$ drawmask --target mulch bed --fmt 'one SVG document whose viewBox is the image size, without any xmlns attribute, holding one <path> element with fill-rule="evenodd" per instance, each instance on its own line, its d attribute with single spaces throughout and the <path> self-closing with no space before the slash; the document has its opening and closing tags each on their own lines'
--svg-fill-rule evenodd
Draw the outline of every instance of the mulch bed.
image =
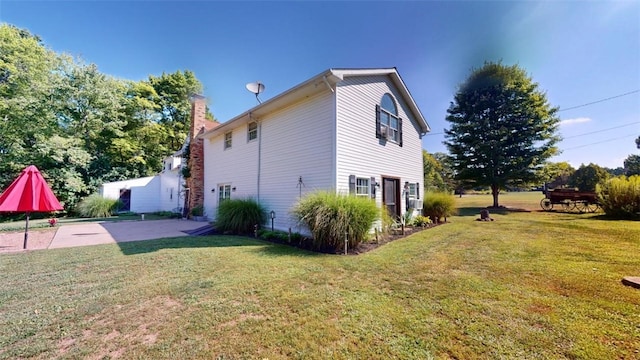
<svg viewBox="0 0 640 360">
<path fill-rule="evenodd" d="M 356 255 L 368 252 L 393 241 L 407 237 L 415 233 L 427 230 L 436 226 L 443 224 L 444 223 L 432 224 L 424 228 L 420 227 L 416 228 L 410 227 L 405 228 L 404 234 L 401 234 L 399 231 L 393 234 L 379 235 L 378 240 L 373 240 L 369 242 L 359 244 L 356 248 L 348 248 L 348 255 Z M 259 239 L 273 243 L 287 245 L 314 252 L 321 253 L 339 255 L 344 255 L 344 251 L 343 248 L 337 250 L 332 248 L 319 250 L 313 249 L 311 239 L 304 238 L 298 243 L 290 243 L 277 239 L 267 239 L 261 238 Z"/>
</svg>

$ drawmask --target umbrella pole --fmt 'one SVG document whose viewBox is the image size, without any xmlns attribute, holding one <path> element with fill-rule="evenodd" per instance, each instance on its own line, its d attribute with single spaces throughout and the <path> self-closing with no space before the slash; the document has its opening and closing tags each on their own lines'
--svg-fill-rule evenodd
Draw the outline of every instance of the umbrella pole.
<svg viewBox="0 0 640 360">
<path fill-rule="evenodd" d="M 26 249 L 27 247 L 28 234 L 29 216 L 30 216 L 29 212 L 26 212 L 26 218 L 25 233 L 24 238 L 23 249 Z"/>
</svg>

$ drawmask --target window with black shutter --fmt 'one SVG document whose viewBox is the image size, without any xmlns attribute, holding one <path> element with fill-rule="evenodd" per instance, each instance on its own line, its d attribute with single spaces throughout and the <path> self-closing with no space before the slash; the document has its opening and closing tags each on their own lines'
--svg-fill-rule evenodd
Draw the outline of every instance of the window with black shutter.
<svg viewBox="0 0 640 360">
<path fill-rule="evenodd" d="M 398 112 L 396 102 L 390 93 L 385 93 L 381 100 L 380 105 L 376 105 L 376 138 L 379 138 L 394 142 L 402 146 L 402 119 L 398 117 Z"/>
</svg>

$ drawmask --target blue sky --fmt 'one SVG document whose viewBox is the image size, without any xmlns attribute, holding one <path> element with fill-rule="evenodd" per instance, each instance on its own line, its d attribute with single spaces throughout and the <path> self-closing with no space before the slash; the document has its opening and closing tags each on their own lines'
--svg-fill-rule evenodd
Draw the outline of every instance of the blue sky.
<svg viewBox="0 0 640 360">
<path fill-rule="evenodd" d="M 484 61 L 501 61 L 507 65 L 518 64 L 536 81 L 554 106 L 569 108 L 628 93 L 620 97 L 560 112 L 563 122 L 559 132 L 565 139 L 559 144 L 563 153 L 551 160 L 570 162 L 574 167 L 592 162 L 606 167 L 619 167 L 628 155 L 640 153 L 634 142 L 640 131 L 640 1 L 495 2 L 483 1 L 305 2 L 123 1 L 26 1 L 0 0 L 0 22 L 10 23 L 40 36 L 46 45 L 57 52 L 65 52 L 97 65 L 102 72 L 121 78 L 140 80 L 152 75 L 187 69 L 193 71 L 202 83 L 212 111 L 220 121 L 225 121 L 256 105 L 255 97 L 244 88 L 246 83 L 260 80 L 267 86 L 260 99 L 265 100 L 329 68 L 397 67 L 432 130 L 423 140 L 423 147 L 430 152 L 446 151 L 443 141 L 446 111 L 459 84 L 464 81 L 472 69 L 482 66 Z"/>
</svg>

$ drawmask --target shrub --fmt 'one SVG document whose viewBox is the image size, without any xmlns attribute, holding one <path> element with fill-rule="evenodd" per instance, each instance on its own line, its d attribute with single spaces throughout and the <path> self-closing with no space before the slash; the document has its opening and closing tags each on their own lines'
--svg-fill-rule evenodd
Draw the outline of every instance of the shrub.
<svg viewBox="0 0 640 360">
<path fill-rule="evenodd" d="M 454 197 L 447 193 L 435 192 L 437 193 L 426 193 L 423 202 L 423 215 L 427 216 L 438 224 L 443 218 L 446 222 L 446 218 L 455 214 L 456 210 Z"/>
<path fill-rule="evenodd" d="M 119 200 L 115 199 L 111 199 L 105 198 L 98 194 L 93 194 L 81 200 L 78 204 L 76 208 L 77 213 L 82 217 L 108 217 L 112 215 L 117 209 L 118 205 L 120 204 Z"/>
<path fill-rule="evenodd" d="M 350 248 L 356 247 L 363 241 L 367 239 L 370 230 L 374 222 L 380 215 L 380 211 L 373 200 L 369 198 L 342 195 L 325 191 L 318 191 L 307 196 L 294 206 L 292 212 L 294 216 L 308 227 L 313 236 L 313 250 L 326 251 L 337 251 L 344 246 L 345 233 L 347 234 Z"/>
<path fill-rule="evenodd" d="M 198 206 L 194 206 L 190 211 L 190 215 L 193 216 L 203 216 L 204 214 L 204 209 L 203 205 L 196 205 Z"/>
<path fill-rule="evenodd" d="M 424 227 L 429 225 L 433 223 L 432 222 L 429 216 L 425 216 L 419 215 L 413 219 L 413 221 L 412 225 L 418 227 Z"/>
<path fill-rule="evenodd" d="M 405 224 L 409 225 L 413 223 L 414 219 L 414 209 L 412 208 L 410 209 L 404 213 L 403 218 L 404 216 L 404 224 Z"/>
<path fill-rule="evenodd" d="M 181 218 L 182 216 L 181 214 L 177 212 L 165 211 L 157 211 L 150 214 L 158 216 L 160 217 L 175 218 Z"/>
<path fill-rule="evenodd" d="M 236 234 L 252 234 L 254 230 L 254 225 L 262 226 L 266 223 L 267 217 L 267 212 L 263 206 L 253 199 L 248 198 L 246 199 L 231 199 L 221 202 L 218 208 L 215 222 L 215 226 L 218 231 L 224 232 L 228 232 Z"/>
<path fill-rule="evenodd" d="M 600 204 L 607 215 L 617 218 L 631 219 L 640 217 L 640 175 L 635 175 L 628 178 L 624 176 L 614 178 L 597 185 L 597 191 Z"/>
<path fill-rule="evenodd" d="M 380 231 L 382 235 L 386 235 L 390 233 L 391 232 L 391 228 L 396 224 L 395 217 L 390 214 L 386 206 L 383 206 L 381 210 L 380 209 L 380 214 L 381 226 Z"/>
</svg>

